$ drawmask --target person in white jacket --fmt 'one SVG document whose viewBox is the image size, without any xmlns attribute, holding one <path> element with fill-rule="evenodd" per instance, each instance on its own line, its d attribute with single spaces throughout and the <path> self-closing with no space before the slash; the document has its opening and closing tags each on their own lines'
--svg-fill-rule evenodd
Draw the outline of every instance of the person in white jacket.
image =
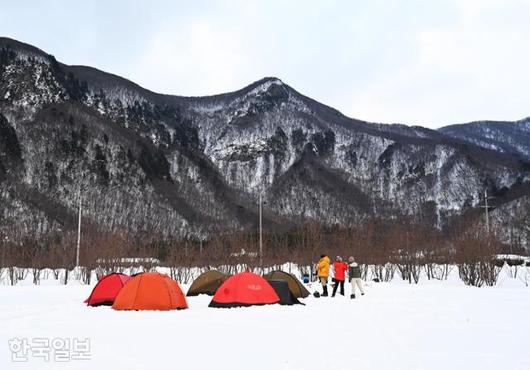
<svg viewBox="0 0 530 370">
<path fill-rule="evenodd" d="M 355 288 L 356 286 L 360 289 L 361 295 L 364 295 L 364 291 L 362 286 L 362 282 L 360 268 L 358 264 L 355 261 L 354 257 L 350 256 L 348 260 L 349 262 L 348 274 L 349 280 L 351 284 L 352 289 L 351 294 L 351 299 L 355 299 Z"/>
</svg>

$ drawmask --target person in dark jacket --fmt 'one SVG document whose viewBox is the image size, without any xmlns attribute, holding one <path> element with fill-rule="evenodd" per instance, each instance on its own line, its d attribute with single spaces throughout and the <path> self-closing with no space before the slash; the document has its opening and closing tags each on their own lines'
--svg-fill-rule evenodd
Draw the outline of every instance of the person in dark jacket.
<svg viewBox="0 0 530 370">
<path fill-rule="evenodd" d="M 364 295 L 364 291 L 362 285 L 361 273 L 360 268 L 358 264 L 355 260 L 354 257 L 349 257 L 348 261 L 349 263 L 348 274 L 352 289 L 351 299 L 355 299 L 355 288 L 356 286 L 360 289 L 361 295 Z"/>
<path fill-rule="evenodd" d="M 340 285 L 340 294 L 344 296 L 344 291 L 345 275 L 347 268 L 348 270 L 348 265 L 344 262 L 340 256 L 337 256 L 335 262 L 333 263 L 334 277 L 334 282 L 332 296 L 333 298 L 336 294 L 337 289 Z"/>
</svg>

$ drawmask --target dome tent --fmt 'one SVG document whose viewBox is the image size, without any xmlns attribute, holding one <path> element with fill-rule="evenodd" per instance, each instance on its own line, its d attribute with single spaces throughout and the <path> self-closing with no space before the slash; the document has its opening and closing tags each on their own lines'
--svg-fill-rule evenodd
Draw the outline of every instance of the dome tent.
<svg viewBox="0 0 530 370">
<path fill-rule="evenodd" d="M 90 295 L 84 302 L 89 306 L 112 305 L 114 302 L 116 297 L 125 284 L 132 278 L 127 275 L 119 273 L 113 273 L 101 277 L 98 282 L 93 289 Z"/>
<path fill-rule="evenodd" d="M 137 274 L 124 286 L 117 296 L 112 307 L 117 310 L 163 310 L 184 309 L 189 308 L 186 299 L 178 283 L 166 275 L 155 272 Z"/>
<path fill-rule="evenodd" d="M 258 275 L 250 272 L 244 272 L 232 276 L 225 281 L 219 288 L 210 302 L 209 307 L 235 307 L 270 304 L 278 303 L 280 299 L 275 291 L 272 287 L 265 279 Z"/>
<path fill-rule="evenodd" d="M 217 290 L 222 284 L 225 280 L 231 277 L 216 270 L 210 270 L 205 272 L 200 275 L 194 280 L 187 293 L 187 296 L 196 296 L 200 294 L 214 295 Z"/>
<path fill-rule="evenodd" d="M 290 290 L 296 298 L 304 298 L 309 297 L 310 293 L 300 281 L 293 275 L 286 272 L 280 270 L 276 270 L 268 273 L 263 276 L 266 280 L 283 280 L 287 282 Z"/>
</svg>

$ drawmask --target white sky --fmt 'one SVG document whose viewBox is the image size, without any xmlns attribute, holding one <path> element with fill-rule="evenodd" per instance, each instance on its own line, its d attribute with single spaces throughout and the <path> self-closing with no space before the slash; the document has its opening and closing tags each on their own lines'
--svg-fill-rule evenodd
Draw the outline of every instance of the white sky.
<svg viewBox="0 0 530 370">
<path fill-rule="evenodd" d="M 530 116 L 530 1 L 505 0 L 329 1 L 243 1 L 125 1 L 20 1 L 6 1 L 0 8 L 0 34 L 37 46 L 66 64 L 85 64 L 120 75 L 156 92 L 181 95 L 204 95 L 236 90 L 265 76 L 276 76 L 300 92 L 335 108 L 352 117 L 375 122 L 418 124 L 434 128 L 447 124 L 483 119 L 514 120 Z"/>
</svg>

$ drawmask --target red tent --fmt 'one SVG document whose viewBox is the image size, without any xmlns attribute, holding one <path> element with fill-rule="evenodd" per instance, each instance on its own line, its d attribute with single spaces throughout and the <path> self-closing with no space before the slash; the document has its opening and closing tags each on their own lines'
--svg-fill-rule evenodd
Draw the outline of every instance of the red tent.
<svg viewBox="0 0 530 370">
<path fill-rule="evenodd" d="M 250 272 L 243 272 L 235 275 L 229 278 L 219 287 L 212 300 L 209 307 L 233 307 L 257 305 L 271 304 L 278 303 L 280 299 L 275 291 L 272 287 L 265 279 L 260 276 Z"/>
<path fill-rule="evenodd" d="M 88 306 L 112 305 L 117 295 L 122 288 L 131 278 L 130 276 L 124 274 L 118 273 L 114 273 L 101 277 L 89 296 L 85 302 Z"/>
</svg>

